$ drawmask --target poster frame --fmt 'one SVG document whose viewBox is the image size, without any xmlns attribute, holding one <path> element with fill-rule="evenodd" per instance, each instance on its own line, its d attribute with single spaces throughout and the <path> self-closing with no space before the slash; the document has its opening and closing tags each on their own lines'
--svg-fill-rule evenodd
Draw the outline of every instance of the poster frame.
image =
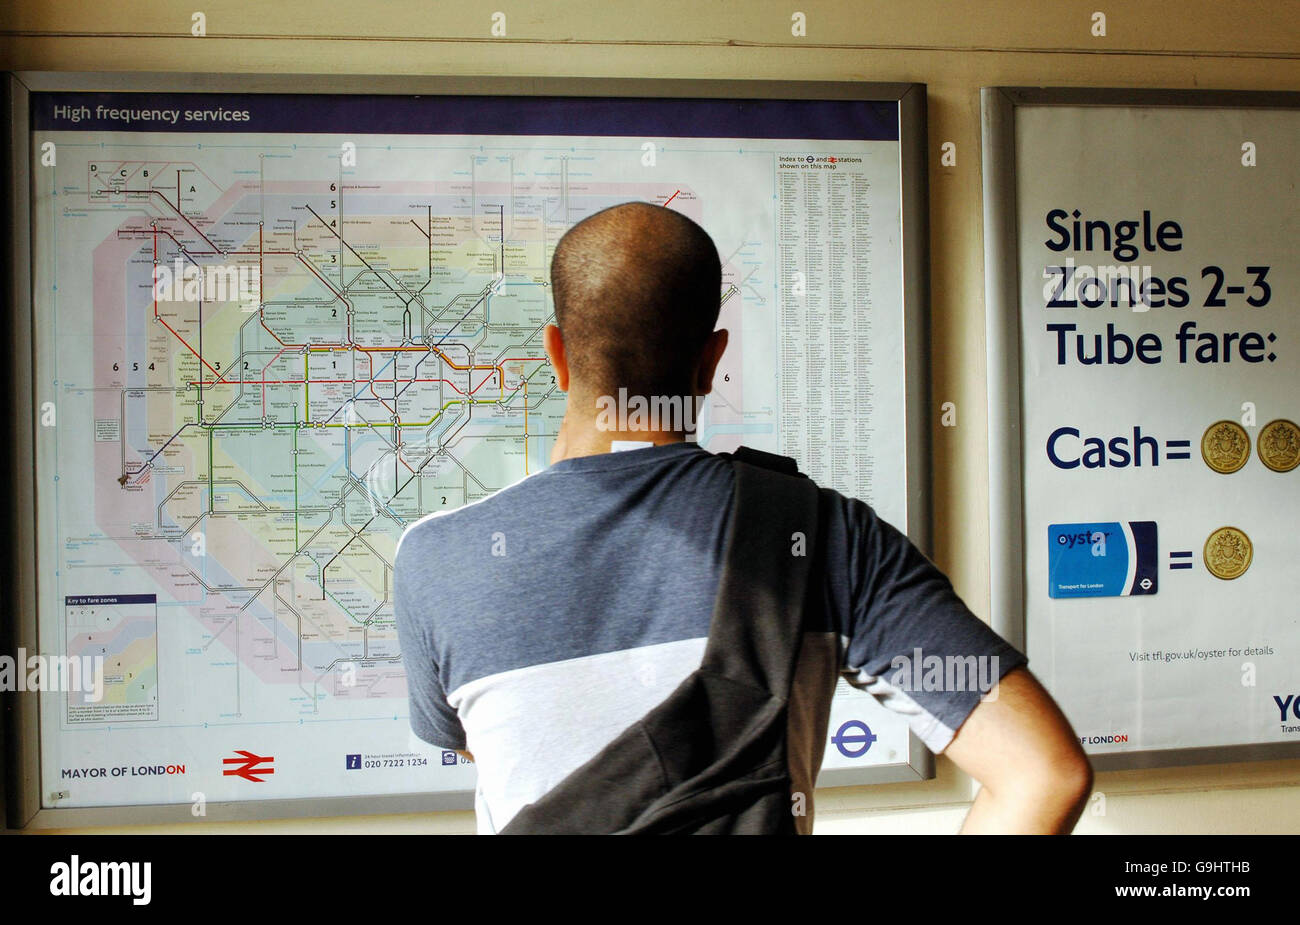
<svg viewBox="0 0 1300 925">
<path fill-rule="evenodd" d="M 987 367 L 987 418 L 989 457 L 990 605 L 993 629 L 1024 652 L 1028 631 L 1025 604 L 1029 579 L 1025 569 L 1024 525 L 1022 352 L 1020 338 L 1020 296 L 1016 154 L 1016 110 L 1022 106 L 1058 106 L 1287 109 L 1300 109 L 1300 92 L 1276 91 L 1061 87 L 995 86 L 980 88 Z M 1165 749 L 1142 749 L 1089 756 L 1095 769 L 1107 771 L 1300 758 L 1300 741 Z"/>
<path fill-rule="evenodd" d="M 4 163 L 4 220 L 10 232 L 8 246 L 0 249 L 6 272 L 4 327 L 10 343 L 22 345 L 1 375 L 16 406 L 32 412 L 13 415 L 7 426 L 12 453 L 3 505 L 6 561 L 0 592 L 12 618 L 0 621 L 0 652 L 39 651 L 37 608 L 38 567 L 35 444 L 38 411 L 35 399 L 32 283 L 30 94 L 42 92 L 120 92 L 346 94 L 560 96 L 739 99 L 856 100 L 896 103 L 899 120 L 902 276 L 906 450 L 905 533 L 927 556 L 931 554 L 931 474 L 929 406 L 929 243 L 926 84 L 901 82 L 432 75 L 426 76 L 24 71 L 4 74 L 3 113 L 9 157 Z M 40 829 L 129 824 L 162 824 L 194 821 L 190 803 L 45 809 L 41 796 L 38 698 L 2 693 L 7 824 Z M 258 800 L 207 803 L 202 822 L 233 822 L 267 819 L 472 810 L 473 790 L 438 792 Z M 929 780 L 935 776 L 934 756 L 909 729 L 906 752 L 891 764 L 861 769 L 826 769 L 817 781 L 820 787 Z"/>
</svg>

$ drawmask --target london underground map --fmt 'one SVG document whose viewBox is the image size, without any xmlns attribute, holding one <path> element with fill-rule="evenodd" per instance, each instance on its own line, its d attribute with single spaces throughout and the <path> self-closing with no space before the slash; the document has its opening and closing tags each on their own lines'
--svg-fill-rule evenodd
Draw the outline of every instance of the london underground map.
<svg viewBox="0 0 1300 925">
<path fill-rule="evenodd" d="M 404 528 L 428 513 L 467 504 L 546 466 L 565 403 L 540 344 L 553 312 L 547 273 L 554 245 L 571 224 L 604 207 L 635 199 L 680 210 L 710 231 L 724 260 L 720 325 L 733 333 L 699 426 L 699 441 L 715 452 L 744 444 L 797 455 L 818 480 L 871 501 L 887 519 L 903 523 L 900 367 L 897 120 L 893 104 L 810 104 L 562 100 L 367 98 L 95 93 L 37 95 L 33 108 L 33 237 L 38 393 L 46 419 L 38 434 L 42 647 L 106 657 L 106 698 L 42 702 L 43 798 L 58 807 L 471 789 L 474 771 L 453 754 L 413 747 L 407 732 L 406 691 L 390 596 L 394 548 Z"/>
</svg>

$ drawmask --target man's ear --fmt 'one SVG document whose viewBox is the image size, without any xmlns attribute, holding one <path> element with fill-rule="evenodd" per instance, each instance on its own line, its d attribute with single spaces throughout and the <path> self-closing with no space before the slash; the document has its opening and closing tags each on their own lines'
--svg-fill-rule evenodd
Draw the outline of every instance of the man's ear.
<svg viewBox="0 0 1300 925">
<path fill-rule="evenodd" d="M 703 395 L 711 392 L 713 381 L 717 366 L 727 346 L 729 333 L 726 329 L 718 329 L 711 333 L 704 345 L 696 375 L 696 394 Z"/>
<path fill-rule="evenodd" d="M 558 388 L 562 391 L 568 391 L 569 385 L 569 372 L 563 339 L 559 327 L 553 324 L 546 324 L 543 333 L 543 347 L 553 369 Z"/>
</svg>

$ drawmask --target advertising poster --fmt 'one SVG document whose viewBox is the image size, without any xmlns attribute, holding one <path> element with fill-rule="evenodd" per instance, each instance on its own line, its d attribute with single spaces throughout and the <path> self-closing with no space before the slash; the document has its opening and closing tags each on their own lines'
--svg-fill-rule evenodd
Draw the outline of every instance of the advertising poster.
<svg viewBox="0 0 1300 925">
<path fill-rule="evenodd" d="M 1058 700 L 1090 754 L 1300 742 L 1300 265 L 1297 261 L 1300 111 L 1251 108 L 1023 105 L 1015 115 L 1025 633 L 1031 667 Z"/>
</svg>

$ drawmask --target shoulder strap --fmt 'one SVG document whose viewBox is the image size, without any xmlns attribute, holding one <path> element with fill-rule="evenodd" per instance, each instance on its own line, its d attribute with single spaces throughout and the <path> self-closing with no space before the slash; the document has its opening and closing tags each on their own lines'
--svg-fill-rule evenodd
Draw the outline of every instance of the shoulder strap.
<svg viewBox="0 0 1300 925">
<path fill-rule="evenodd" d="M 733 509 L 729 524 L 725 563 L 718 590 L 702 667 L 738 681 L 751 683 L 786 699 L 802 641 L 803 615 L 817 532 L 819 491 L 813 481 L 798 472 L 795 460 L 743 447 L 731 456 L 735 479 Z"/>
<path fill-rule="evenodd" d="M 733 460 L 743 462 L 766 469 L 804 478 L 799 472 L 796 460 L 792 458 L 755 449 L 745 446 L 740 446 L 734 453 L 728 454 Z"/>
</svg>

